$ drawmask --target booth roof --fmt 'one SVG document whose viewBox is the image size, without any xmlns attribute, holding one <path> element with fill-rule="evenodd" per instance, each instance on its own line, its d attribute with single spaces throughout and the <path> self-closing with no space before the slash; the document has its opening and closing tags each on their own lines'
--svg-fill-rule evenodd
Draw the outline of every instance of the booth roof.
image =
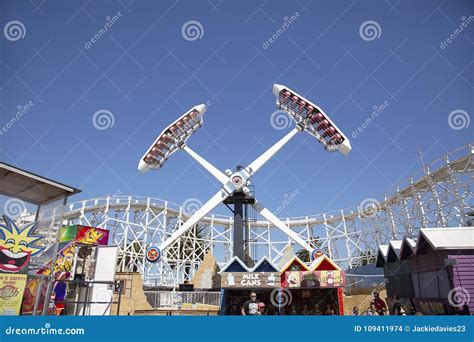
<svg viewBox="0 0 474 342">
<path fill-rule="evenodd" d="M 252 269 L 252 272 L 256 272 L 261 267 L 263 267 L 264 263 L 266 263 L 272 268 L 274 272 L 279 272 L 279 269 L 265 256 L 259 261 L 258 261 Z"/>
<path fill-rule="evenodd" d="M 236 256 L 235 256 L 224 266 L 223 267 L 219 273 L 227 272 L 227 271 L 231 266 L 235 264 L 238 268 L 239 266 L 241 270 L 240 272 L 251 272 L 251 268 L 250 270 L 241 259 Z M 239 272 L 237 271 L 231 271 L 234 272 Z"/>
<path fill-rule="evenodd" d="M 310 270 L 306 264 L 299 258 L 295 255 L 282 267 L 280 271 L 283 272 L 287 271 L 288 268 L 295 262 L 296 262 L 302 266 L 302 267 L 305 271 L 309 271 Z"/>
<path fill-rule="evenodd" d="M 377 256 L 376 267 L 382 267 L 386 262 L 388 253 L 389 245 L 379 245 L 378 252 Z"/>
<path fill-rule="evenodd" d="M 400 260 L 404 260 L 408 258 L 413 254 L 414 254 L 416 250 L 416 246 L 417 238 L 415 238 L 405 237 L 401 245 L 400 252 Z"/>
<path fill-rule="evenodd" d="M 417 238 L 407 237 L 402 241 L 398 240 L 390 241 L 390 245 L 379 245 L 376 267 L 381 267 L 388 261 L 393 259 L 388 260 L 388 254 L 393 254 L 398 258 L 405 259 L 410 256 L 410 252 L 405 252 L 407 249 L 406 244 L 413 254 L 424 254 L 428 245 L 434 250 L 474 250 L 474 227 L 448 227 L 446 228 L 420 228 Z M 391 249 L 393 253 L 389 253 Z"/>
<path fill-rule="evenodd" d="M 312 262 L 309 267 L 311 271 L 317 271 L 318 267 L 325 261 L 329 263 L 333 266 L 335 270 L 341 270 L 341 268 L 331 260 L 328 256 L 324 255 L 321 255 Z"/>
<path fill-rule="evenodd" d="M 40 205 L 62 197 L 67 197 L 81 192 L 81 190 L 75 188 L 41 176 L 2 162 L 0 162 L 0 194 L 10 197 L 16 198 L 36 205 Z"/>
<path fill-rule="evenodd" d="M 417 238 L 412 238 L 406 237 L 404 240 L 414 252 L 415 248 L 416 250 L 416 246 Z"/>
<path fill-rule="evenodd" d="M 222 267 L 221 271 L 218 273 L 231 272 L 259 272 L 258 268 L 266 262 L 273 268 L 274 272 L 283 272 L 287 271 L 290 266 L 294 263 L 298 263 L 301 267 L 302 271 L 316 271 L 320 265 L 324 262 L 328 262 L 335 270 L 342 270 L 339 266 L 326 255 L 322 255 L 314 260 L 309 267 L 297 256 L 295 254 L 284 266 L 280 268 L 276 266 L 265 256 L 256 263 L 254 267 L 250 268 L 246 266 L 242 260 L 237 257 L 233 257 L 226 265 Z M 230 268 L 234 268 L 233 266 L 237 267 L 238 270 L 229 270 Z"/>
<path fill-rule="evenodd" d="M 435 250 L 442 250 L 455 249 L 459 250 L 468 249 L 474 249 L 474 227 L 454 227 L 450 228 L 421 228 L 417 244 L 417 251 L 418 251 L 424 239 Z"/>
<path fill-rule="evenodd" d="M 387 263 L 388 262 L 392 262 L 400 258 L 400 253 L 401 247 L 403 240 L 393 240 L 391 241 L 390 241 L 388 250 L 386 258 Z"/>
</svg>

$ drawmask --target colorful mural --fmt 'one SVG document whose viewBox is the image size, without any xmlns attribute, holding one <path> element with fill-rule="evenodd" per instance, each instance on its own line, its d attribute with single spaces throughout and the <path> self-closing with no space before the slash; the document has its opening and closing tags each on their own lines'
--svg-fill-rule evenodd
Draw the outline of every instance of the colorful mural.
<svg viewBox="0 0 474 342">
<path fill-rule="evenodd" d="M 341 287 L 345 286 L 345 276 L 344 272 L 339 270 L 334 270 L 328 271 L 295 271 L 285 272 L 285 277 L 286 281 L 283 287 L 298 288 L 328 288 Z"/>
<path fill-rule="evenodd" d="M 54 276 L 57 281 L 53 289 L 55 296 L 55 301 L 60 302 L 64 300 L 64 296 L 67 290 L 66 283 L 59 281 L 69 279 L 73 264 L 76 247 L 83 245 L 108 245 L 109 231 L 104 229 L 86 226 L 74 225 L 74 226 L 61 227 L 60 236 L 59 251 L 53 267 Z M 37 287 L 39 283 L 39 278 L 31 278 L 27 281 L 22 308 L 22 314 L 31 314 L 33 311 L 34 299 L 38 291 Z M 44 267 L 35 273 L 39 276 L 51 274 L 51 261 Z M 45 288 L 43 287 L 39 294 L 40 296 L 40 305 L 37 310 L 42 311 L 42 304 L 44 301 L 44 296 Z"/>
<path fill-rule="evenodd" d="M 108 230 L 85 226 L 71 226 L 65 227 L 68 232 L 75 231 L 76 233 L 75 238 L 66 242 L 60 242 L 60 250 L 54 264 L 54 273 L 65 272 L 70 272 L 73 264 L 75 250 L 78 244 L 91 245 L 107 245 L 109 233 Z M 47 275 L 51 272 L 51 267 L 47 267 L 41 270 L 40 274 Z"/>
<path fill-rule="evenodd" d="M 78 226 L 78 229 L 76 239 L 76 243 L 95 245 L 107 245 L 109 235 L 109 231 L 104 229 L 85 226 Z"/>
<path fill-rule="evenodd" d="M 19 315 L 27 278 L 27 272 L 31 257 L 39 252 L 43 249 L 35 245 L 41 238 L 32 234 L 37 224 L 35 222 L 28 225 L 23 228 L 19 228 L 15 222 L 5 215 L 3 215 L 5 224 L 0 225 L 0 315 Z"/>
<path fill-rule="evenodd" d="M 60 232 L 59 243 L 68 242 L 76 238 L 77 234 L 77 230 L 78 226 L 76 225 L 72 225 L 74 226 L 65 226 L 61 227 Z"/>
<path fill-rule="evenodd" d="M 38 241 L 42 237 L 34 236 L 33 237 L 32 232 L 36 226 L 36 222 L 32 223 L 21 229 L 15 224 L 15 222 L 5 215 L 4 216 L 5 225 L 0 225 L 0 272 L 5 273 L 26 273 L 31 256 L 40 252 L 41 248 L 34 246 L 34 243 Z"/>
</svg>

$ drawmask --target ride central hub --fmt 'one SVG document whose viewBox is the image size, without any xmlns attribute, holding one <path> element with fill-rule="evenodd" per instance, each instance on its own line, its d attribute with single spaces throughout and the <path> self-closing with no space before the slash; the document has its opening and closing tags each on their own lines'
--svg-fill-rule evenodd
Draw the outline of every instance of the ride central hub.
<svg viewBox="0 0 474 342">
<path fill-rule="evenodd" d="M 224 190 L 229 194 L 233 193 L 235 191 L 241 191 L 247 194 L 248 193 L 250 192 L 249 188 L 247 187 L 248 183 L 248 181 L 251 175 L 245 168 L 242 168 L 237 171 L 229 176 L 229 180 L 228 181 L 223 187 Z"/>
</svg>

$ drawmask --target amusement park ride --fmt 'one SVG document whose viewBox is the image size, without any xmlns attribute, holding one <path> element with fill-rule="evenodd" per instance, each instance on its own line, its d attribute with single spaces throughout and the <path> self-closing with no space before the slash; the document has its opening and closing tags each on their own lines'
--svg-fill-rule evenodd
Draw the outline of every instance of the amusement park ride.
<svg viewBox="0 0 474 342">
<path fill-rule="evenodd" d="M 276 102 L 278 109 L 287 113 L 296 124 L 294 128 L 270 148 L 246 167 L 239 166 L 234 172 L 228 169 L 223 173 L 188 146 L 187 141 L 194 132 L 203 125 L 203 116 L 207 109 L 204 104 L 195 106 L 170 125 L 163 130 L 140 160 L 138 168 L 141 172 L 160 169 L 171 155 L 179 150 L 185 151 L 220 182 L 223 186 L 185 222 L 158 246 L 160 253 L 173 244 L 216 207 L 222 203 L 234 205 L 233 246 L 233 254 L 243 260 L 247 259 L 247 248 L 244 238 L 244 222 L 243 218 L 244 206 L 250 205 L 265 218 L 289 237 L 305 249 L 312 255 L 314 248 L 284 223 L 260 202 L 254 198 L 250 189 L 250 181 L 253 175 L 258 171 L 284 146 L 299 132 L 306 132 L 313 136 L 328 152 L 340 152 L 346 155 L 351 151 L 351 145 L 348 139 L 321 108 L 287 87 L 276 83 L 272 89 L 277 98 Z"/>
</svg>

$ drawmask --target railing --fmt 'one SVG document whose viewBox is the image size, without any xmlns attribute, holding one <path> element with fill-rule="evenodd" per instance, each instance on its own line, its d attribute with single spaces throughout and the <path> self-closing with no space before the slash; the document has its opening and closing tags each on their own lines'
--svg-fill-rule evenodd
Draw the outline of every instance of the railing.
<svg viewBox="0 0 474 342">
<path fill-rule="evenodd" d="M 179 217 L 184 220 L 189 218 L 191 214 L 183 212 L 181 206 L 175 203 L 154 198 L 139 196 L 105 196 L 92 199 L 88 199 L 67 204 L 64 209 L 63 219 L 70 219 L 81 216 L 85 212 L 115 208 L 127 209 L 131 207 L 143 210 L 149 207 L 166 209 L 168 215 Z M 396 189 L 398 186 L 400 192 L 411 189 L 412 180 L 415 184 L 426 176 L 426 171 L 430 169 L 432 174 L 446 166 L 448 162 L 453 163 L 467 158 L 471 158 L 474 154 L 474 144 L 468 144 L 452 151 L 440 158 L 425 165 L 426 166 L 399 183 L 387 192 L 388 197 L 386 201 L 384 196 L 374 196 L 380 199 L 380 205 L 382 210 L 385 206 L 385 202 L 390 203 L 396 201 L 397 197 L 397 193 Z M 347 219 L 360 217 L 359 207 L 349 207 L 318 214 L 311 214 L 306 216 L 292 217 L 279 217 L 284 222 L 288 222 L 290 226 L 295 226 L 309 224 L 321 224 L 326 222 L 339 221 L 343 216 Z M 226 226 L 232 222 L 232 217 L 224 215 L 214 214 L 213 215 L 202 217 L 201 222 L 220 224 Z M 266 227 L 269 223 L 265 220 L 257 220 L 252 224 L 256 227 Z"/>
<path fill-rule="evenodd" d="M 121 298 L 124 287 L 124 280 L 106 281 L 87 281 L 78 279 L 72 280 L 54 280 L 47 276 L 33 275 L 28 277 L 28 284 L 35 283 L 35 293 L 31 293 L 29 297 L 30 301 L 28 306 L 31 310 L 23 310 L 21 315 L 120 315 Z M 62 300 L 57 300 L 56 296 L 45 297 L 51 288 L 53 295 L 57 284 L 62 284 L 65 286 Z M 95 306 L 94 312 L 91 311 L 93 306 Z M 112 311 L 112 306 L 116 307 Z"/>
<path fill-rule="evenodd" d="M 203 309 L 208 306 L 215 306 L 216 308 L 220 307 L 221 301 L 221 296 L 220 292 L 204 291 L 187 292 L 167 291 L 146 291 L 145 293 L 148 302 L 154 309 L 167 308 L 179 309 L 187 307 L 191 309 L 202 307 Z"/>
<path fill-rule="evenodd" d="M 56 306 L 59 304 L 64 315 L 112 315 L 112 305 L 116 306 L 114 311 L 116 315 L 120 314 L 121 297 L 124 289 L 124 280 L 104 281 L 89 281 L 79 280 L 64 280 L 54 282 L 56 283 L 64 283 L 68 285 L 68 290 L 63 301 L 55 301 Z M 96 313 L 90 313 L 93 305 L 99 306 Z M 76 299 L 72 300 L 68 299 L 72 291 L 75 295 Z M 77 291 L 80 287 L 84 289 L 82 294 Z M 98 285 L 105 285 L 99 288 L 93 288 Z M 73 311 L 68 310 L 72 305 Z M 116 293 L 117 299 L 113 300 Z"/>
</svg>

